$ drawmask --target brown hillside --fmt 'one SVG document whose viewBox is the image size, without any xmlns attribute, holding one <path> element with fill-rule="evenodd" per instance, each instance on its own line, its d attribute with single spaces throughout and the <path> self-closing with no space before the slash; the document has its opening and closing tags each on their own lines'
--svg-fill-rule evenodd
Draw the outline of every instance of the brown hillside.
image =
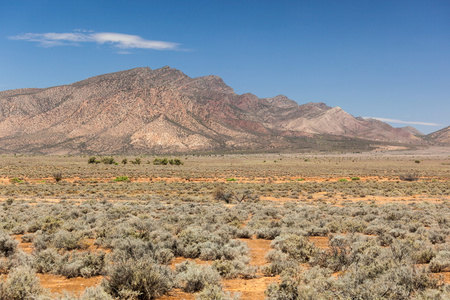
<svg viewBox="0 0 450 300">
<path fill-rule="evenodd" d="M 261 99 L 251 94 L 238 95 L 217 76 L 191 78 L 180 71 L 169 67 L 159 69 L 139 68 L 94 77 L 68 85 L 39 89 L 20 89 L 0 92 L 0 151 L 7 152 L 66 154 L 74 154 L 90 152 L 103 153 L 134 152 L 183 152 L 215 150 L 300 148 L 309 143 L 315 143 L 311 137 L 325 134 L 330 140 L 361 139 L 393 142 L 418 143 L 419 139 L 406 130 L 393 128 L 384 122 L 355 118 L 338 107 L 332 108 L 322 103 L 309 103 L 300 105 L 284 96 Z"/>
<path fill-rule="evenodd" d="M 450 144 L 450 126 L 448 126 L 444 128 L 435 132 L 431 133 L 427 135 L 427 138 L 435 142 L 443 144 Z"/>
</svg>

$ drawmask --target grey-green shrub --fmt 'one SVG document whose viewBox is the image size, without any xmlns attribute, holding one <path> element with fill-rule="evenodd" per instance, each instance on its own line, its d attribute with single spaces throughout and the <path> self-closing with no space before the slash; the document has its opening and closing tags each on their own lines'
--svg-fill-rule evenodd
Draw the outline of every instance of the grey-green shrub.
<svg viewBox="0 0 450 300">
<path fill-rule="evenodd" d="M 27 267 L 18 267 L 18 268 L 11 270 L 5 282 L 2 281 L 0 287 L 0 300 L 16 300 L 31 299 L 35 299 L 44 293 L 44 290 L 40 284 L 39 280 L 36 276 L 35 271 Z"/>
<path fill-rule="evenodd" d="M 288 254 L 290 258 L 302 263 L 307 262 L 314 256 L 317 251 L 313 243 L 309 242 L 306 237 L 293 234 L 285 234 L 275 238 L 271 245 L 273 248 L 281 251 Z"/>
<path fill-rule="evenodd" d="M 197 294 L 196 293 L 195 299 L 198 300 L 236 300 L 240 299 L 240 295 L 239 294 L 235 294 L 231 295 L 229 292 L 225 293 L 220 285 L 207 285 L 202 291 Z"/>
<path fill-rule="evenodd" d="M 220 284 L 220 276 L 218 272 L 209 266 L 200 266 L 196 264 L 189 261 L 186 261 L 176 266 L 176 272 L 178 273 L 176 278 L 179 286 L 182 290 L 186 292 L 191 293 L 197 292 L 202 290 L 208 285 L 216 285 Z"/>
<path fill-rule="evenodd" d="M 430 261 L 429 266 L 431 272 L 440 272 L 445 269 L 449 267 L 450 267 L 450 251 L 446 250 L 443 250 L 438 252 L 434 258 Z"/>
<path fill-rule="evenodd" d="M 158 265 L 151 261 L 143 259 L 138 260 L 130 260 L 113 264 L 107 272 L 107 276 L 103 283 L 106 292 L 107 292 L 114 297 L 124 298 L 124 295 L 134 295 L 138 297 L 138 299 L 150 300 L 162 296 L 172 289 L 174 284 L 174 277 L 172 271 L 166 267 Z"/>
<path fill-rule="evenodd" d="M 18 242 L 13 239 L 6 231 L 0 230 L 0 255 L 7 257 L 8 257 L 16 253 L 17 249 Z"/>
</svg>

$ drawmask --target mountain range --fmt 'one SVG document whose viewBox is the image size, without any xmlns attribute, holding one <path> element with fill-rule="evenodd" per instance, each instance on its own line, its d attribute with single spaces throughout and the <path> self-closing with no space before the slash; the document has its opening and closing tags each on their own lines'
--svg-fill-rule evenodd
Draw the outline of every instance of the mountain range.
<svg viewBox="0 0 450 300">
<path fill-rule="evenodd" d="M 270 98 L 260 98 L 250 93 L 238 95 L 219 77 L 214 75 L 192 78 L 177 69 L 165 67 L 159 69 L 139 68 L 97 76 L 67 85 L 45 88 L 26 88 L 0 92 L 0 153 L 71 154 L 96 153 L 106 154 L 125 153 L 186 153 L 198 151 L 235 151 L 342 150 L 369 150 L 380 144 L 399 144 L 415 146 L 433 143 L 449 144 L 449 127 L 425 137 L 413 128 L 394 128 L 386 123 L 377 120 L 354 117 L 339 107 L 330 107 L 323 103 L 308 103 L 300 105 L 282 95 Z"/>
</svg>

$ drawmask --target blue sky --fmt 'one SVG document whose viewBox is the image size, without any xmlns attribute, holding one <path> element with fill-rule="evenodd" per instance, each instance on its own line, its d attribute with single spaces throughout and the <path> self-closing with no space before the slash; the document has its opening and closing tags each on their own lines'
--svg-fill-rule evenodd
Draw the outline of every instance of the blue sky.
<svg viewBox="0 0 450 300">
<path fill-rule="evenodd" d="M 377 0 L 338 0 L 285 1 L 281 0 L 201 1 L 151 1 L 20 0 L 10 1 L 2 0 L 0 12 L 0 90 L 28 87 L 45 87 L 67 84 L 97 75 L 137 67 L 147 66 L 154 69 L 167 65 L 179 69 L 191 77 L 218 75 L 239 94 L 250 92 L 260 97 L 271 97 L 282 93 L 300 104 L 311 102 L 324 102 L 331 106 L 339 106 L 354 116 L 373 117 L 407 122 L 387 122 L 396 127 L 411 125 L 427 134 L 450 124 L 450 1 Z"/>
</svg>

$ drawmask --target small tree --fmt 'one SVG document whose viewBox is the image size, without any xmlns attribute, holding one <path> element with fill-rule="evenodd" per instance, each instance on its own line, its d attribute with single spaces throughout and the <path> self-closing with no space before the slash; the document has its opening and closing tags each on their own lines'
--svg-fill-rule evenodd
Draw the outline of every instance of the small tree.
<svg viewBox="0 0 450 300">
<path fill-rule="evenodd" d="M 183 165 L 183 162 L 179 159 L 170 159 L 169 162 L 170 165 Z"/>
<path fill-rule="evenodd" d="M 104 159 L 103 157 L 101 161 L 105 164 L 115 164 L 115 161 L 113 157 L 105 157 Z"/>
<path fill-rule="evenodd" d="M 53 178 L 54 178 L 56 182 L 60 182 L 62 180 L 63 176 L 61 172 L 56 172 L 54 173 L 53 174 Z"/>
<path fill-rule="evenodd" d="M 141 159 L 137 157 L 135 159 L 130 162 L 133 164 L 141 165 L 139 164 L 141 164 Z"/>
<path fill-rule="evenodd" d="M 400 174 L 399 179 L 403 181 L 418 181 L 419 179 L 419 175 L 416 173 L 407 173 L 409 174 L 401 175 Z"/>
<path fill-rule="evenodd" d="M 153 162 L 154 165 L 167 165 L 169 162 L 170 161 L 166 158 L 155 158 Z"/>
</svg>

